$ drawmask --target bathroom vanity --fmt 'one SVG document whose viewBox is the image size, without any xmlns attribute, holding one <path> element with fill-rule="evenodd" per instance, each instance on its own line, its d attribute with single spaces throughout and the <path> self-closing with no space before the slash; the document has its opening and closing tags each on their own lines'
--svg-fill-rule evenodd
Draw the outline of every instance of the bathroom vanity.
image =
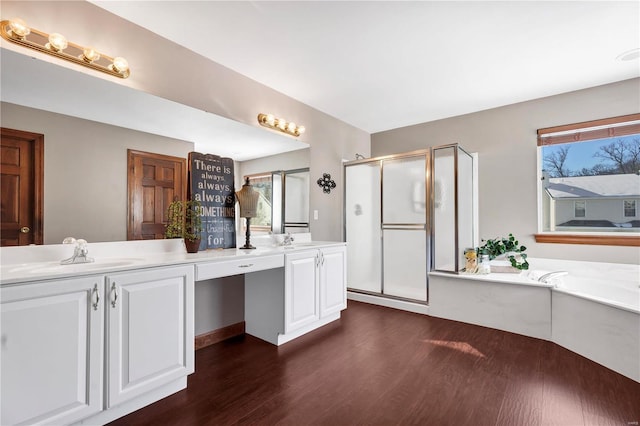
<svg viewBox="0 0 640 426">
<path fill-rule="evenodd" d="M 90 253 L 96 260 L 92 264 L 60 265 L 60 260 L 67 257 L 71 248 L 63 245 L 3 248 L 0 283 L 2 332 L 1 344 L 2 404 L 1 424 L 44 423 L 67 424 L 104 424 L 185 388 L 188 375 L 194 372 L 194 287 L 199 281 L 239 274 L 245 275 L 245 314 L 246 332 L 276 345 L 280 345 L 339 318 L 341 310 L 346 309 L 346 243 L 304 241 L 288 247 L 277 246 L 261 247 L 255 250 L 230 249 L 186 254 L 181 239 L 89 244 Z"/>
</svg>

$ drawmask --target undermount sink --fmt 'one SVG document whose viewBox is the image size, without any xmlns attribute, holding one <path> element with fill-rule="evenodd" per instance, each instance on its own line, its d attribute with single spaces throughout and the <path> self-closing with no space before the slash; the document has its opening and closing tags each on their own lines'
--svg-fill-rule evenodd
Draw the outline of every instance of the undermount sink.
<svg viewBox="0 0 640 426">
<path fill-rule="evenodd" d="M 111 258 L 113 259 L 96 260 L 93 262 L 87 263 L 65 264 L 64 265 L 59 262 L 44 262 L 21 264 L 9 269 L 9 273 L 18 273 L 22 272 L 27 273 L 41 274 L 48 273 L 71 272 L 78 272 L 125 266 L 131 265 L 141 260 L 138 258 Z"/>
</svg>

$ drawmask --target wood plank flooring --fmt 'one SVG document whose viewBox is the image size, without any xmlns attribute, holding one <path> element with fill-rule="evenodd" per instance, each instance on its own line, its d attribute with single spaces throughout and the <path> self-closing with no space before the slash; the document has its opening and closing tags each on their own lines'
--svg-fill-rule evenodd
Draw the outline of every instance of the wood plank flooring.
<svg viewBox="0 0 640 426">
<path fill-rule="evenodd" d="M 341 319 L 279 348 L 250 336 L 239 337 L 196 351 L 196 372 L 189 377 L 187 389 L 115 421 L 111 425 L 227 425 L 246 424 L 269 425 L 510 425 L 637 425 L 640 420 L 640 384 L 550 342 L 486 328 L 357 302 L 350 301 Z"/>
</svg>

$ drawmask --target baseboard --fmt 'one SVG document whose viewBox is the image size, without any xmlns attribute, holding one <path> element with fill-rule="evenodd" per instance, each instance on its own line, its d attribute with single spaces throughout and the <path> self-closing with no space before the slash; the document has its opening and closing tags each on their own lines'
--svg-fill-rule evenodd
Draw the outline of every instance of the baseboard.
<svg viewBox="0 0 640 426">
<path fill-rule="evenodd" d="M 195 337 L 195 351 L 236 336 L 245 334 L 245 322 L 243 321 L 202 334 Z"/>
<path fill-rule="evenodd" d="M 416 313 L 429 315 L 429 309 L 428 305 L 415 302 L 386 298 L 378 296 L 355 292 L 347 291 L 347 299 L 366 303 L 373 304 Z"/>
</svg>

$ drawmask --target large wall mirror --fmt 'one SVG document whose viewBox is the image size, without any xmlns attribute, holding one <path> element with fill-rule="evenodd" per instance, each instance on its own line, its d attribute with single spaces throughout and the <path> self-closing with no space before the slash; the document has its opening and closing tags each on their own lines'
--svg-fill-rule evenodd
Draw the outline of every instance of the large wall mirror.
<svg viewBox="0 0 640 426">
<path fill-rule="evenodd" d="M 0 83 L 0 118 L 2 127 L 30 132 L 44 135 L 44 207 L 43 212 L 44 244 L 59 244 L 66 235 L 86 239 L 90 242 L 125 240 L 127 227 L 127 149 L 186 158 L 190 150 L 230 157 L 236 161 L 236 176 L 240 176 L 239 167 L 246 161 L 256 162 L 261 158 L 302 152 L 290 158 L 302 158 L 299 164 L 290 164 L 291 169 L 308 167 L 308 144 L 258 127 L 244 124 L 134 90 L 120 84 L 1 48 L 0 53 L 1 78 Z"/>
</svg>

